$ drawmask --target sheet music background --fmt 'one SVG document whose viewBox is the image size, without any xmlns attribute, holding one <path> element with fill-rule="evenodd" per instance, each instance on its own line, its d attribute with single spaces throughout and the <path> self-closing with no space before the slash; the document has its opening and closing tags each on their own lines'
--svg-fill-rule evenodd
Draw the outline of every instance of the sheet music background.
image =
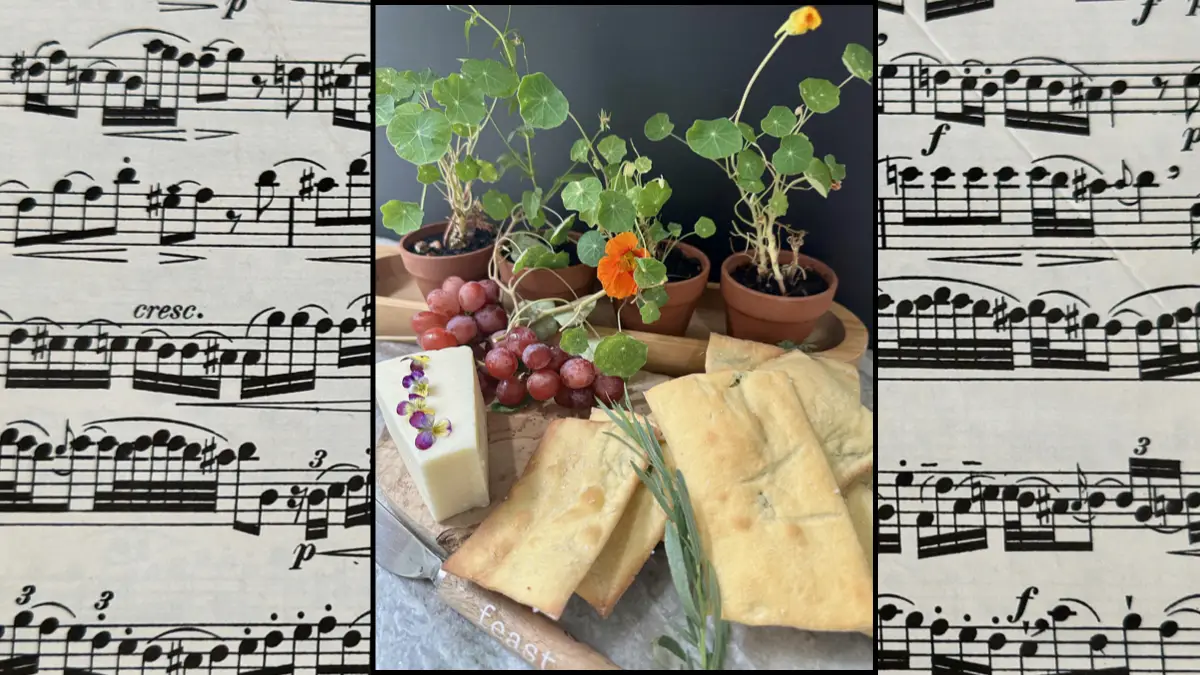
<svg viewBox="0 0 1200 675">
<path fill-rule="evenodd" d="M 16 238 L 47 226 L 45 211 L 17 216 L 18 185 L 0 186 L 0 329 L 7 388 L 0 392 L 0 432 L 13 427 L 39 444 L 25 446 L 16 434 L 0 438 L 0 658 L 21 673 L 40 652 L 43 673 L 86 667 L 99 672 L 206 672 L 215 668 L 315 673 L 317 664 L 346 666 L 337 672 L 366 672 L 370 651 L 370 354 L 370 189 L 352 204 L 345 191 L 351 162 L 367 172 L 357 180 L 369 186 L 370 67 L 357 77 L 354 68 L 369 61 L 369 5 L 278 0 L 183 3 L 152 0 L 6 3 L 0 29 L 0 129 L 0 182 L 16 180 L 36 192 L 42 210 L 54 184 L 75 170 L 85 172 L 105 191 L 91 215 L 79 216 L 80 195 L 63 194 L 56 231 L 110 226 L 115 211 L 106 211 L 119 170 L 135 166 L 139 185 L 125 186 L 116 236 L 17 247 Z M 159 70 L 151 64 L 141 87 L 126 87 L 154 38 L 194 54 L 221 37 L 219 58 L 205 82 L 220 91 L 222 69 L 232 45 L 245 51 L 231 91 L 246 100 L 199 106 L 187 75 L 159 81 L 163 108 L 174 90 L 181 98 L 175 123 L 103 125 L 99 89 L 85 87 L 76 117 L 30 112 L 30 90 L 15 66 L 54 61 L 53 50 L 64 49 L 77 77 L 96 57 L 126 57 L 124 77 L 102 101 L 115 109 L 125 87 L 125 106 L 138 106 Z M 276 171 L 274 222 L 294 198 L 296 232 L 316 232 L 312 214 L 343 218 L 336 250 L 288 248 L 278 238 L 238 249 L 210 245 L 202 223 L 194 240 L 164 236 L 188 229 L 198 183 L 214 192 L 222 231 L 256 232 L 256 183 L 268 169 Z M 129 377 L 129 368 L 114 365 L 108 388 L 44 388 L 54 378 L 34 375 L 35 388 L 13 388 L 20 368 L 102 367 L 106 359 L 159 374 Z M 172 373 L 215 378 L 219 396 L 198 396 L 171 391 Z M 197 493 L 195 513 L 180 511 L 183 488 L 169 481 L 216 481 L 216 497 Z M 300 192 L 303 171 L 337 181 L 320 207 Z M 195 306 L 191 319 L 134 317 L 139 305 Z M 70 106 L 72 92 L 60 63 L 52 63 L 51 105 Z M 341 80 L 319 93 L 314 62 L 343 63 Z M 248 377 L 259 371 L 280 376 L 290 387 L 247 392 Z M 108 496 L 109 512 L 101 513 L 101 494 L 126 477 L 158 485 Z M 286 87 L 305 102 L 285 116 Z M 287 336 L 299 310 L 308 313 L 307 328 Z M 231 339 L 212 342 L 190 335 L 216 329 Z M 161 506 L 156 512 L 123 510 L 136 500 Z M 138 335 L 156 336 L 150 352 L 134 347 Z M 223 448 L 242 453 L 249 442 L 257 452 L 217 460 Z M 182 202 L 170 207 L 168 186 L 182 186 Z M 73 447 L 89 421 L 92 446 Z M 269 328 L 266 310 L 282 312 L 283 325 Z M 106 434 L 132 447 L 97 447 Z M 157 29 L 118 36 L 90 49 L 101 38 L 132 29 Z M 129 234 L 134 225 L 153 228 L 144 240 Z M 247 80 L 254 71 L 263 77 L 258 94 Z M 99 319 L 121 325 L 65 327 Z M 286 67 L 283 80 L 274 79 L 276 58 Z M 113 64 L 95 64 L 99 83 Z M 77 192 L 93 183 L 73 173 Z M 335 123 L 338 104 L 354 112 Z M 316 360 L 315 376 L 304 375 L 306 360 Z M 335 253 L 345 261 L 309 261 Z M 160 185 L 159 210 L 149 192 Z M 221 205 L 224 194 L 247 198 Z M 124 351 L 113 340 L 128 335 Z M 257 366 L 244 361 L 257 350 Z M 23 343 L 12 334 L 25 326 Z"/>
<path fill-rule="evenodd" d="M 1193 2 L 1156 2 L 1143 22 L 1143 2 L 955 2 L 903 0 L 879 3 L 880 206 L 892 246 L 880 250 L 878 514 L 879 615 L 876 634 L 878 668 L 952 672 L 1046 672 L 1116 668 L 1112 672 L 1185 672 L 1196 657 L 1196 600 L 1200 543 L 1200 457 L 1195 440 L 1196 367 L 1200 261 L 1187 234 L 1200 232 L 1200 153 L 1186 148 L 1188 138 L 1200 138 L 1200 117 L 1187 111 L 1200 99 L 1196 43 L 1200 22 Z M 1028 199 L 1029 172 L 1038 164 L 1066 173 L 1067 185 L 1033 205 Z M 1123 375 L 1110 369 L 1103 327 L 1116 317 L 1130 352 Z M 1054 131 L 1021 128 L 1022 114 L 1031 111 L 1069 114 Z M 983 170 L 969 204 L 961 187 L 973 166 Z M 1103 178 L 1105 190 L 1074 193 L 1078 168 L 1085 171 L 1084 188 Z M 1155 174 L 1139 206 L 1134 186 L 1143 170 Z M 939 166 L 954 172 L 938 195 L 932 187 Z M 997 189 L 1001 167 L 1013 168 L 1012 190 Z M 1152 381 L 1155 358 L 1168 362 L 1166 380 Z M 980 300 L 988 301 L 975 318 L 952 323 Z M 984 126 L 962 120 L 981 104 Z M 1100 324 L 1089 332 L 1076 323 L 1094 313 Z M 885 157 L 902 157 L 890 184 Z M 903 239 L 906 234 L 954 235 L 943 239 Z M 960 86 L 967 75 L 977 76 L 974 90 Z M 1099 201 L 1118 192 L 1124 201 Z M 1046 93 L 1056 79 L 1062 92 Z"/>
</svg>

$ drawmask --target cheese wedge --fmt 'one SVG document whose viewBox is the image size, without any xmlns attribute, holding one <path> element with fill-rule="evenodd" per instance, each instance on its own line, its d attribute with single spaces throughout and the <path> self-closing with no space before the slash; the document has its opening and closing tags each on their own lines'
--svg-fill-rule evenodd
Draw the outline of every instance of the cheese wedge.
<svg viewBox="0 0 1200 675">
<path fill-rule="evenodd" d="M 446 571 L 535 608 L 555 620 L 596 561 L 625 510 L 639 481 L 631 466 L 647 467 L 643 458 L 620 441 L 603 432 L 616 429 L 612 424 L 569 418 L 553 419 L 522 475 L 503 502 L 499 504 L 472 535 L 442 566 Z"/>
<path fill-rule="evenodd" d="M 376 372 L 376 396 L 385 424 L 420 495 L 435 521 L 442 521 L 468 510 L 489 505 L 488 476 L 488 445 L 485 407 L 478 382 L 473 353 L 469 346 L 411 354 L 379 363 Z"/>
<path fill-rule="evenodd" d="M 726 371 L 677 379 L 649 390 L 646 396 L 669 446 L 674 464 L 685 476 L 704 549 L 714 565 L 721 591 L 723 618 L 744 624 L 789 626 L 806 630 L 860 631 L 873 624 L 873 580 L 844 500 L 787 372 L 771 371 Z"/>
</svg>

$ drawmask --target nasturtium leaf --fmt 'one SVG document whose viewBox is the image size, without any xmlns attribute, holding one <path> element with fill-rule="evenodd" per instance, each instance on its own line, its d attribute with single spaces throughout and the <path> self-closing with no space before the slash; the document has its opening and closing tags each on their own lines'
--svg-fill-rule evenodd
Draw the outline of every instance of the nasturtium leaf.
<svg viewBox="0 0 1200 675">
<path fill-rule="evenodd" d="M 618 136 L 610 135 L 602 139 L 597 143 L 596 148 L 597 152 L 606 159 L 608 163 L 613 164 L 620 162 L 627 153 L 627 149 L 626 142 Z"/>
<path fill-rule="evenodd" d="M 375 126 L 386 126 L 391 120 L 395 111 L 395 100 L 391 94 L 376 94 L 375 117 Z"/>
<path fill-rule="evenodd" d="M 664 179 L 660 177 L 647 183 L 642 189 L 636 202 L 636 207 L 638 215 L 645 218 L 653 217 L 659 213 L 672 194 L 672 190 Z"/>
<path fill-rule="evenodd" d="M 480 168 L 479 164 L 474 158 L 467 156 L 455 164 L 454 169 L 456 177 L 464 183 L 472 181 L 479 177 Z"/>
<path fill-rule="evenodd" d="M 479 179 L 484 182 L 493 183 L 499 180 L 499 174 L 495 166 L 491 163 L 485 160 L 477 160 L 479 167 Z"/>
<path fill-rule="evenodd" d="M 509 218 L 515 205 L 512 199 L 506 194 L 494 189 L 490 189 L 484 194 L 481 200 L 485 213 L 493 220 L 497 222 L 503 221 Z"/>
<path fill-rule="evenodd" d="M 423 212 L 418 203 L 390 200 L 380 207 L 384 227 L 402 235 L 407 234 L 419 228 L 423 219 Z"/>
<path fill-rule="evenodd" d="M 639 311 L 642 321 L 647 324 L 651 324 L 657 321 L 661 315 L 659 304 L 644 300 L 639 306 Z"/>
<path fill-rule="evenodd" d="M 652 168 L 652 161 L 649 157 L 640 156 L 631 164 L 637 172 L 643 174 L 650 172 Z"/>
<path fill-rule="evenodd" d="M 430 68 L 426 68 L 420 71 L 413 71 L 409 70 L 400 72 L 400 77 L 404 78 L 413 87 L 416 92 L 431 91 L 435 82 L 438 78 L 437 74 Z"/>
<path fill-rule="evenodd" d="M 535 130 L 527 124 L 522 124 L 515 127 L 511 133 L 507 136 L 506 140 L 511 143 L 514 137 L 518 136 L 525 139 L 532 139 L 535 135 Z"/>
<path fill-rule="evenodd" d="M 417 174 L 418 181 L 423 184 L 427 185 L 435 183 L 442 179 L 440 170 L 437 164 L 426 164 L 418 167 Z"/>
<path fill-rule="evenodd" d="M 553 246 L 559 246 L 566 242 L 572 227 L 575 221 L 575 215 L 571 214 L 555 227 L 548 238 L 548 242 Z"/>
<path fill-rule="evenodd" d="M 589 151 L 589 145 L 587 140 L 583 139 L 578 139 L 573 144 L 570 150 L 570 159 L 575 162 L 586 163 L 588 159 Z"/>
<path fill-rule="evenodd" d="M 636 185 L 635 181 L 631 180 L 622 170 L 623 164 L 610 164 L 604 168 L 604 173 L 607 179 L 610 190 L 617 192 L 625 193 L 632 187 Z"/>
<path fill-rule="evenodd" d="M 422 110 L 416 113 L 410 106 L 416 104 L 405 104 L 397 109 L 387 128 L 387 137 L 401 158 L 418 165 L 429 164 L 437 161 L 447 152 L 451 139 L 450 124 L 443 112 L 439 110 Z"/>
<path fill-rule="evenodd" d="M 561 125 L 567 118 L 569 111 L 569 104 L 566 98 L 545 74 L 540 72 L 526 75 L 522 78 L 517 93 L 517 98 L 520 108 L 520 114 L 525 123 L 536 129 L 552 129 Z"/>
<path fill-rule="evenodd" d="M 501 177 L 507 170 L 515 168 L 520 170 L 522 174 L 529 175 L 523 163 L 523 160 L 512 151 L 507 151 L 499 157 L 496 162 L 500 169 Z"/>
<path fill-rule="evenodd" d="M 541 209 L 541 202 L 542 190 L 539 188 L 532 191 L 524 191 L 522 195 L 522 207 L 524 211 L 526 220 L 532 227 L 537 228 L 544 224 L 544 215 Z"/>
<path fill-rule="evenodd" d="M 564 188 L 561 194 L 562 202 L 566 208 L 579 212 L 594 210 L 599 204 L 599 198 L 603 188 L 601 182 L 596 177 L 588 177 L 581 180 L 570 182 Z"/>
<path fill-rule="evenodd" d="M 710 238 L 716 231 L 716 225 L 712 219 L 708 217 L 700 217 L 693 227 L 693 231 L 701 238 Z"/>
<path fill-rule="evenodd" d="M 827 197 L 831 186 L 831 179 L 830 170 L 823 161 L 817 158 L 813 158 L 810 163 L 809 167 L 805 170 L 804 175 L 812 187 L 824 197 Z"/>
<path fill-rule="evenodd" d="M 736 126 L 747 143 L 756 143 L 757 137 L 752 127 L 748 124 L 744 122 L 738 122 Z"/>
<path fill-rule="evenodd" d="M 638 173 L 635 163 L 631 162 L 626 162 L 621 166 L 623 166 L 622 171 L 623 175 L 627 178 L 631 178 Z"/>
<path fill-rule="evenodd" d="M 808 166 L 813 157 L 813 147 L 807 136 L 803 134 L 795 134 L 784 137 L 781 141 L 778 148 L 772 157 L 772 164 L 779 173 L 787 175 L 802 173 Z"/>
<path fill-rule="evenodd" d="M 655 220 L 651 225 L 647 233 L 652 244 L 656 244 L 668 238 L 668 232 L 659 221 Z"/>
<path fill-rule="evenodd" d="M 444 107 L 447 120 L 454 124 L 460 124 L 470 126 L 478 125 L 487 114 L 483 92 L 471 81 L 456 73 L 433 83 L 433 98 Z"/>
<path fill-rule="evenodd" d="M 743 140 L 739 131 L 732 121 L 726 118 L 719 118 L 711 121 L 696 120 L 686 134 L 686 141 L 689 147 L 697 154 L 705 158 L 715 160 L 729 157 L 743 148 Z"/>
<path fill-rule="evenodd" d="M 764 132 L 769 135 L 778 138 L 783 138 L 791 133 L 798 120 L 795 114 L 789 108 L 782 106 L 773 106 L 769 111 L 766 117 L 761 121 L 760 125 Z"/>
<path fill-rule="evenodd" d="M 598 223 L 596 216 L 596 209 L 590 209 L 592 210 L 582 211 L 578 213 L 580 221 L 593 228 L 597 227 Z"/>
<path fill-rule="evenodd" d="M 476 135 L 479 130 L 478 126 L 456 123 L 451 125 L 452 132 L 456 135 L 462 138 L 470 138 Z"/>
<path fill-rule="evenodd" d="M 742 189 L 752 194 L 764 191 L 765 189 L 765 185 L 760 179 L 748 179 L 738 178 L 735 183 Z"/>
<path fill-rule="evenodd" d="M 846 175 L 845 165 L 838 163 L 833 155 L 829 154 L 824 157 L 824 162 L 829 169 L 833 181 L 842 181 Z"/>
<path fill-rule="evenodd" d="M 660 307 L 666 305 L 669 299 L 669 295 L 663 286 L 650 287 L 652 288 L 641 289 L 641 296 L 648 302 L 652 302 Z"/>
<path fill-rule="evenodd" d="M 852 75 L 866 82 L 870 82 L 873 76 L 874 66 L 873 56 L 869 50 L 856 43 L 850 43 L 845 48 L 842 59 L 844 64 Z"/>
<path fill-rule="evenodd" d="M 840 90 L 838 86 L 827 80 L 819 78 L 807 78 L 801 82 L 800 87 L 802 99 L 809 110 L 816 113 L 827 113 L 838 107 L 840 100 Z"/>
<path fill-rule="evenodd" d="M 633 203 L 623 194 L 610 190 L 599 193 L 599 203 L 596 210 L 597 219 L 601 227 L 611 233 L 619 233 L 632 231 L 636 224 L 636 212 Z"/>
<path fill-rule="evenodd" d="M 768 210 L 777 218 L 786 215 L 789 203 L 786 193 L 782 192 L 776 192 L 768 202 Z"/>
<path fill-rule="evenodd" d="M 666 283 L 667 277 L 667 271 L 666 266 L 662 262 L 652 258 L 638 258 L 634 272 L 634 280 L 639 289 L 645 289 L 660 286 Z"/>
<path fill-rule="evenodd" d="M 669 233 L 671 237 L 676 238 L 680 237 L 682 233 L 682 224 L 671 222 L 667 228 Z"/>
<path fill-rule="evenodd" d="M 739 177 L 743 179 L 750 180 L 760 179 L 766 168 L 766 163 L 757 150 L 749 148 L 738 153 L 736 160 L 736 170 Z"/>
<path fill-rule="evenodd" d="M 376 96 L 390 95 L 398 99 L 405 99 L 412 95 L 414 88 L 411 83 L 393 68 L 387 67 L 375 68 L 374 76 L 375 90 Z"/>
<path fill-rule="evenodd" d="M 505 98 L 512 95 L 517 89 L 519 82 L 517 74 L 506 66 L 492 59 L 467 59 L 462 66 L 462 73 L 479 87 L 483 93 L 494 98 Z"/>
<path fill-rule="evenodd" d="M 581 262 L 592 267 L 597 267 L 605 252 L 605 247 L 607 242 L 605 236 L 597 230 L 591 230 L 582 234 L 576 245 L 577 255 Z"/>
<path fill-rule="evenodd" d="M 587 351 L 589 345 L 586 330 L 582 327 L 577 326 L 563 330 L 560 337 L 559 346 L 566 353 L 573 356 L 577 356 Z"/>
<path fill-rule="evenodd" d="M 566 252 L 559 252 L 555 253 L 548 251 L 535 259 L 528 267 L 531 269 L 535 268 L 542 269 L 561 269 L 569 266 L 569 254 Z M 555 322 L 556 326 L 555 330 L 550 333 L 552 336 L 557 330 L 557 322 Z M 546 317 L 553 321 L 554 317 Z M 539 338 L 544 340 L 545 338 Z"/>
<path fill-rule="evenodd" d="M 519 274 L 525 269 L 531 267 L 536 267 L 543 257 L 551 255 L 551 253 L 543 244 L 533 244 L 524 249 L 513 265 L 513 275 Z"/>
<path fill-rule="evenodd" d="M 647 120 L 644 126 L 644 133 L 648 140 L 653 141 L 659 141 L 664 139 L 670 135 L 674 128 L 673 124 L 665 113 L 657 113 Z"/>
<path fill-rule="evenodd" d="M 637 209 L 641 196 L 642 190 L 643 190 L 642 186 L 636 184 L 629 187 L 625 190 L 625 195 Z M 640 215 L 640 208 L 639 213 Z"/>
<path fill-rule="evenodd" d="M 626 379 L 637 373 L 647 363 L 648 349 L 645 344 L 624 333 L 615 333 L 602 339 L 596 347 L 593 362 L 596 367 L 602 374 L 619 377 Z"/>
</svg>

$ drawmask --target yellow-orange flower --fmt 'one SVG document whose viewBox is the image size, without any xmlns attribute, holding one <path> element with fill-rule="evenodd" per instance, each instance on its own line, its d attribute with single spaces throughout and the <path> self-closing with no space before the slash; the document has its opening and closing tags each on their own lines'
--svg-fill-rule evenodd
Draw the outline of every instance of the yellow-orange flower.
<svg viewBox="0 0 1200 675">
<path fill-rule="evenodd" d="M 612 237 L 606 244 L 604 257 L 600 260 L 597 271 L 599 279 L 606 294 L 617 299 L 623 299 L 636 294 L 638 289 L 633 275 L 638 259 L 648 257 L 648 252 L 639 246 L 639 241 L 635 233 L 627 232 Z"/>
<path fill-rule="evenodd" d="M 822 21 L 820 14 L 814 7 L 806 6 L 792 12 L 787 20 L 776 33 L 777 38 L 782 32 L 792 36 L 801 35 L 809 31 L 817 29 L 821 25 Z"/>
</svg>

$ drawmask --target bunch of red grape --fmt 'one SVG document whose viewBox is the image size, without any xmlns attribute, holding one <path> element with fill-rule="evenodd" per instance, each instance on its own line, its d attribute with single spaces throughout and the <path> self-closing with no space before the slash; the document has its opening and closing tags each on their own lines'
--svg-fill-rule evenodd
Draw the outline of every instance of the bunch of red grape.
<svg viewBox="0 0 1200 675">
<path fill-rule="evenodd" d="M 509 318 L 499 303 L 500 290 L 496 282 L 489 280 L 465 282 L 460 277 L 452 276 L 443 281 L 442 288 L 431 291 L 425 299 L 430 311 L 418 312 L 410 322 L 423 350 L 434 350 L 481 343 L 486 336 L 505 328 Z"/>
</svg>

